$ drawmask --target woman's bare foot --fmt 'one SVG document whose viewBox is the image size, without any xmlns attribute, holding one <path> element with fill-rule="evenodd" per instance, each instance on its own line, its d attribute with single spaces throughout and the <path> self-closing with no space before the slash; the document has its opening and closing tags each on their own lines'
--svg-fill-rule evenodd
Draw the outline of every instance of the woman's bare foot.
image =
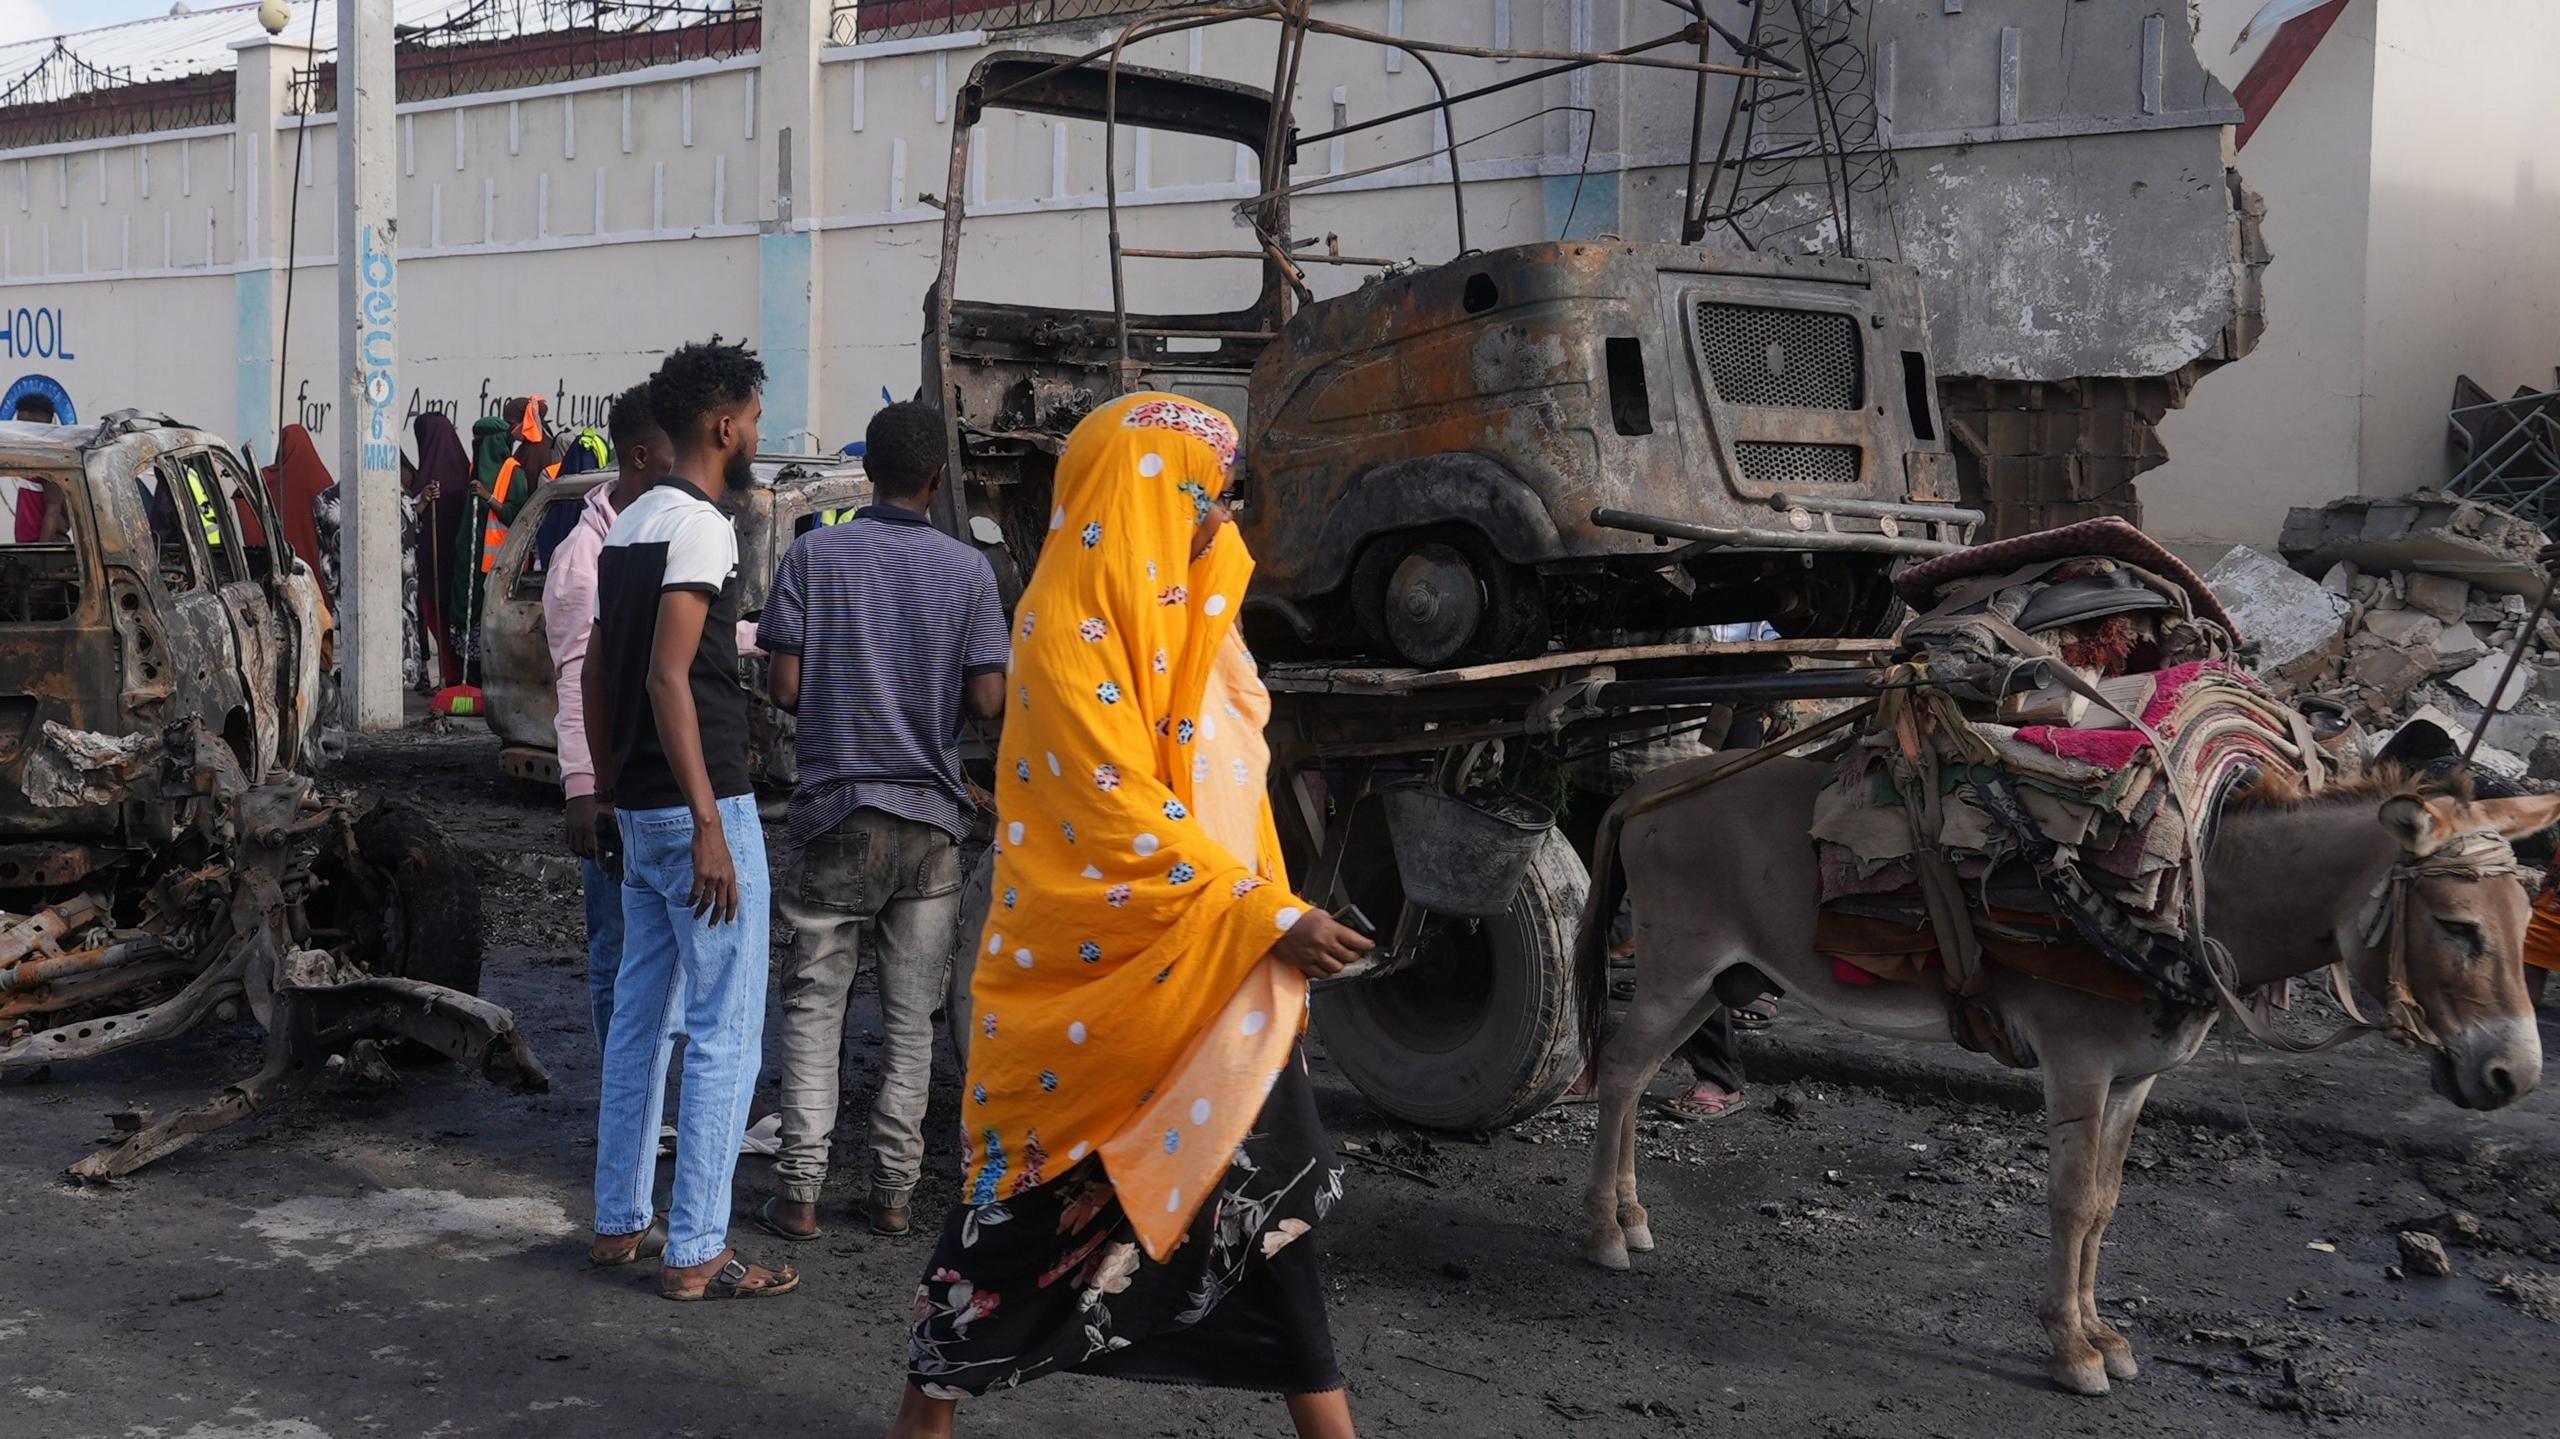
<svg viewBox="0 0 2560 1439">
<path fill-rule="evenodd" d="M 948 1439 L 953 1434 L 957 1401 L 931 1398 L 911 1382 L 905 1388 L 900 1408 L 888 1432 L 888 1439 Z"/>
</svg>

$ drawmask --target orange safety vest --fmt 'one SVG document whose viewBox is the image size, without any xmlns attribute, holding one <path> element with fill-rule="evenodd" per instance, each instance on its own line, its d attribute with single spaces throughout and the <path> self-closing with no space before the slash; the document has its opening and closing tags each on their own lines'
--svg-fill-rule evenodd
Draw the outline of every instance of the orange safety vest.
<svg viewBox="0 0 2560 1439">
<path fill-rule="evenodd" d="M 484 526 L 481 572 L 485 575 L 494 569 L 499 552 L 509 532 L 509 525 L 500 518 L 500 507 L 507 501 L 513 479 L 520 469 L 519 461 L 511 454 L 504 462 L 493 486 L 494 501 L 488 511 Z"/>
<path fill-rule="evenodd" d="M 500 518 L 499 506 L 504 504 L 510 492 L 512 480 L 521 468 L 517 459 L 510 455 L 503 464 L 493 489 L 497 502 L 490 507 L 484 526 L 481 572 L 485 575 L 493 571 L 500 551 L 510 531 L 510 526 Z M 555 462 L 543 471 L 544 480 L 558 479 L 560 462 Z"/>
</svg>

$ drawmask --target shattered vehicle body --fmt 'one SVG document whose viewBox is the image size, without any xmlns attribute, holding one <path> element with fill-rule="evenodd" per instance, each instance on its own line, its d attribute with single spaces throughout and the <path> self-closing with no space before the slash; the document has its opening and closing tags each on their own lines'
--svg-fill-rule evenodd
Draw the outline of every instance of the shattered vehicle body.
<svg viewBox="0 0 2560 1439">
<path fill-rule="evenodd" d="M 269 1036 L 265 1067 L 208 1102 L 151 1124 L 135 1120 L 120 1143 L 71 1167 L 84 1179 L 116 1178 L 312 1083 L 337 1059 L 360 1075 L 390 1079 L 380 1045 L 406 1039 L 519 1089 L 547 1089 L 547 1077 L 504 1009 L 472 996 L 480 972 L 476 885 L 459 852 L 419 814 L 391 804 L 359 814 L 319 796 L 312 779 L 330 717 L 333 622 L 317 578 L 291 551 L 265 486 L 216 436 L 125 412 L 85 428 L 0 424 L 0 473 L 44 494 L 45 538 L 0 549 L 0 1076 L 102 1056 L 181 1034 L 209 1019 L 256 1018 Z"/>
<path fill-rule="evenodd" d="M 582 506 L 595 484 L 613 482 L 609 474 L 562 478 L 540 486 L 514 524 L 491 572 L 484 610 L 482 676 L 490 727 L 502 738 L 501 768 L 511 776 L 551 787 L 560 783 L 556 733 L 557 689 L 542 607 L 546 557 L 539 543 L 545 520 L 560 508 Z M 765 455 L 754 460 L 757 482 L 732 517 L 738 538 L 742 615 L 760 614 L 774 574 L 794 540 L 814 526 L 870 502 L 870 489 L 859 460 Z M 750 773 L 758 783 L 786 789 L 797 779 L 790 716 L 766 701 L 762 661 L 750 659 L 750 684 L 758 699 L 751 713 Z"/>
<path fill-rule="evenodd" d="M 927 302 L 924 392 L 949 401 L 951 470 L 967 477 L 965 502 L 999 524 L 1010 568 L 1025 575 L 1048 526 L 1050 470 L 1076 420 L 1116 394 L 1152 387 L 1188 394 L 1233 413 L 1245 433 L 1234 493 L 1237 521 L 1260 562 L 1247 612 L 1258 646 L 1275 653 L 1363 651 L 1420 666 L 1531 654 L 1620 630 L 1766 619 L 1794 637 L 1868 636 L 1888 615 L 1890 565 L 1959 547 L 1979 513 L 1958 508 L 1955 468 L 1938 419 L 1922 298 L 1910 271 L 1870 262 L 1666 244 L 1572 241 L 1516 245 L 1417 268 L 1290 248 L 1285 187 L 1250 205 L 1264 276 L 1252 305 L 1229 313 L 1172 315 L 999 304 L 961 298 L 959 206 L 946 208 L 942 275 Z M 1262 90 L 1199 77 L 1009 51 L 981 61 L 962 96 L 950 172 L 955 196 L 969 175 L 971 124 L 988 111 L 1014 110 L 1227 140 L 1263 156 L 1262 175 L 1287 174 L 1298 143 Z M 1349 293 L 1317 300 L 1302 279 L 1307 265 L 1380 264 L 1385 272 Z M 1116 248 L 1114 257 L 1233 259 L 1240 253 Z"/>
</svg>

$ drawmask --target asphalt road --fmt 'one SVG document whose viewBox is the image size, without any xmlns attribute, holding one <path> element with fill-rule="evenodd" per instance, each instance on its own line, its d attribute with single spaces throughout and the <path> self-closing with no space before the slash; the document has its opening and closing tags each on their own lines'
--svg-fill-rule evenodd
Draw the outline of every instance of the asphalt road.
<svg viewBox="0 0 2560 1439">
<path fill-rule="evenodd" d="M 1588 1109 L 1562 1109 L 1491 1139 L 1414 1135 L 1382 1120 L 1318 1059 L 1319 1091 L 1336 1136 L 1393 1165 L 1354 1163 L 1349 1196 L 1323 1229 L 1336 1333 L 1363 1431 L 1372 1435 L 1741 1434 L 1919 1436 L 2298 1434 L 2523 1436 L 2560 1425 L 2560 1096 L 2483 1119 L 2437 1102 L 2417 1061 L 2373 1042 L 2307 1061 L 2229 1050 L 2163 1083 L 2111 1235 L 2101 1296 L 2144 1357 L 2146 1374 L 2105 1400 L 2071 1399 L 2046 1387 L 2033 1301 L 2043 1268 L 2042 1145 L 2031 1080 L 1940 1049 L 1877 1047 L 1789 1012 L 1752 1050 L 1754 1107 L 1718 1124 L 1646 1123 L 1643 1178 L 1662 1248 L 1624 1276 L 1588 1269 L 1576 1255 Z M 575 884 L 542 879 L 558 817 L 540 794 L 496 778 L 492 740 L 460 733 L 364 743 L 345 777 L 426 803 L 481 857 L 492 951 L 486 990 L 514 1010 L 558 1081 L 550 1096 L 514 1097 L 447 1071 L 417 1069 L 389 1096 L 335 1084 L 108 1189 L 75 1189 L 59 1176 L 122 1106 L 183 1106 L 256 1067 L 258 1035 L 242 1025 L 0 1091 L 0 1436 L 147 1436 L 151 1439 L 359 1439 L 363 1436 L 877 1435 L 897 1397 L 907 1305 L 929 1242 L 873 1240 L 846 1219 L 860 1176 L 845 1172 L 826 1241 L 793 1249 L 805 1291 L 771 1304 L 672 1306 L 631 1271 L 600 1277 L 582 1265 L 594 1086 Z M 1287 1433 L 1281 1406 L 1260 1398 L 1063 1377 L 965 1407 L 969 1433 L 1116 1438 Z M 2459 1209 L 2478 1221 L 2447 1279 L 2390 1279 L 2396 1229 Z M 955 1082 L 938 1082 L 925 1214 L 949 1199 Z M 869 1064 L 854 1068 L 840 1152 L 857 1148 Z M 752 1159 L 740 1167 L 741 1205 L 767 1182 Z M 740 1219 L 736 1235 L 751 1255 L 779 1250 Z"/>
</svg>

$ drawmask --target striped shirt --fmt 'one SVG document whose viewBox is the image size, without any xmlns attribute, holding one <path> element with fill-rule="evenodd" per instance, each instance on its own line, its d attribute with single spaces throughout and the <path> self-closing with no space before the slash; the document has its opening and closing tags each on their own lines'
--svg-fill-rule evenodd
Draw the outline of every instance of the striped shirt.
<svg viewBox="0 0 2560 1439">
<path fill-rule="evenodd" d="M 958 746 L 967 681 L 1006 668 L 1009 636 L 995 577 L 983 555 L 931 526 L 920 513 L 872 504 L 846 523 L 814 529 L 794 543 L 771 586 L 757 633 L 761 649 L 801 656 L 801 681 L 796 730 L 798 782 L 789 810 L 789 842 L 798 847 L 826 835 L 859 808 L 872 808 L 964 836 L 974 806 L 960 769 Z"/>
</svg>

